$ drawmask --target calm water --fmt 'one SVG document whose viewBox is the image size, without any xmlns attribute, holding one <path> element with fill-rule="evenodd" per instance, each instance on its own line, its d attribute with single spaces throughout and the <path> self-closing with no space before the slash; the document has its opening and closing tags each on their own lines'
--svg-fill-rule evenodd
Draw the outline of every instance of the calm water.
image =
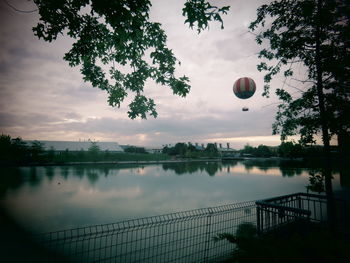
<svg viewBox="0 0 350 263">
<path fill-rule="evenodd" d="M 309 175 L 307 169 L 295 168 L 283 168 L 276 166 L 268 166 L 251 162 L 209 163 L 180 163 L 149 165 L 113 165 L 44 167 L 26 167 L 7 169 L 3 171 L 0 193 L 0 203 L 15 220 L 27 229 L 34 232 L 43 232 L 96 224 L 116 222 L 122 220 L 155 215 L 238 202 L 255 200 L 297 192 L 305 192 Z M 336 173 L 332 184 L 335 190 L 340 188 L 339 177 Z"/>
</svg>

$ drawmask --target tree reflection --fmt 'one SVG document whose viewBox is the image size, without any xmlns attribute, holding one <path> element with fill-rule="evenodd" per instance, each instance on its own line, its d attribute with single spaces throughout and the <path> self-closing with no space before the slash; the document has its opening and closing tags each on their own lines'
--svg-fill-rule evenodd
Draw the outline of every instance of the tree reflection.
<svg viewBox="0 0 350 263">
<path fill-rule="evenodd" d="M 1 175 L 0 178 L 0 196 L 4 195 L 8 189 L 16 189 L 20 187 L 23 183 L 23 177 L 21 172 L 18 167 L 1 167 L 0 170 Z"/>
<path fill-rule="evenodd" d="M 205 167 L 206 172 L 210 175 L 208 176 L 215 176 L 216 173 L 220 170 L 221 170 L 221 164 L 217 163 L 219 162 L 214 162 L 212 163 L 208 163 Z"/>
<path fill-rule="evenodd" d="M 248 172 L 253 169 L 255 165 L 254 166 L 253 162 L 245 162 L 243 163 L 246 171 Z"/>
<path fill-rule="evenodd" d="M 78 165 L 80 166 L 73 166 L 72 169 L 72 174 L 80 178 L 82 178 L 86 176 L 91 184 L 95 184 L 98 179 L 98 178 L 100 175 L 104 175 L 104 177 L 108 177 L 110 174 L 112 167 L 113 166 L 107 166 L 103 165 L 99 166 L 82 166 Z M 117 169 L 114 170 L 117 171 Z"/>
<path fill-rule="evenodd" d="M 73 169 L 73 175 L 74 173 L 77 177 L 82 178 L 84 177 L 85 172 L 85 168 L 82 166 L 74 166 Z"/>
<path fill-rule="evenodd" d="M 168 171 L 166 170 L 171 170 L 175 172 L 175 174 L 180 175 L 187 174 L 185 173 L 191 174 L 197 172 L 201 172 L 205 171 L 209 176 L 215 176 L 215 175 L 218 171 L 222 169 L 222 164 L 218 162 L 182 162 L 180 163 L 163 163 L 162 166 L 163 170 Z"/>
<path fill-rule="evenodd" d="M 65 178 L 63 179 L 67 179 L 69 174 L 70 167 L 68 166 L 61 166 L 61 175 Z"/>
<path fill-rule="evenodd" d="M 45 167 L 46 173 L 45 173 L 49 180 L 51 181 L 54 176 L 54 168 L 51 166 L 47 166 Z"/>
<path fill-rule="evenodd" d="M 106 177 L 117 174 L 123 170 L 130 170 L 130 174 L 148 174 L 152 169 L 148 170 L 147 165 L 129 164 L 119 164 L 117 165 L 84 165 L 62 166 L 32 167 L 28 168 L 10 167 L 5 167 L 1 168 L 0 185 L 0 195 L 5 193 L 7 189 L 15 189 L 26 183 L 33 187 L 39 185 L 43 180 L 43 175 L 47 177 L 49 182 L 56 176 L 69 181 L 68 177 L 77 177 L 81 179 L 86 178 L 90 184 L 95 185 L 100 176 Z M 200 161 L 192 162 L 167 162 L 160 165 L 152 165 L 153 169 L 159 171 L 156 173 L 162 174 L 162 170 L 166 171 L 168 170 L 173 171 L 176 175 L 180 175 L 198 173 L 206 174 L 212 177 L 220 173 L 224 173 L 230 175 L 234 175 L 235 173 L 242 174 L 241 168 L 242 164 L 246 171 L 250 171 L 254 170 L 254 173 L 261 171 L 267 174 L 271 173 L 276 174 L 276 172 L 284 177 L 289 177 L 298 176 L 305 172 L 305 168 L 300 168 L 302 164 L 298 164 L 265 159 L 259 160 L 255 160 L 215 162 Z M 348 167 L 337 168 L 340 175 L 340 180 L 341 186 L 350 186 Z M 236 168 L 237 164 L 240 167 Z"/>
<path fill-rule="evenodd" d="M 87 177 L 91 185 L 93 185 L 98 181 L 99 177 L 99 176 L 98 172 L 91 170 L 87 173 Z"/>
<path fill-rule="evenodd" d="M 40 185 L 40 183 L 41 179 L 38 177 L 37 173 L 37 169 L 36 167 L 32 167 L 30 168 L 29 177 L 29 183 L 32 187 Z"/>
<path fill-rule="evenodd" d="M 279 168 L 283 177 L 292 177 L 301 175 L 303 171 L 302 169 L 298 169 L 289 167 L 281 167 Z"/>
</svg>

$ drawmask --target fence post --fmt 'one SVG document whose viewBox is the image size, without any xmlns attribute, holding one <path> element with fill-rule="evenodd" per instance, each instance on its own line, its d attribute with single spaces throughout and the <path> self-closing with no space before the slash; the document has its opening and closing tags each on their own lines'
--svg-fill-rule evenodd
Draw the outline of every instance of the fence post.
<svg viewBox="0 0 350 263">
<path fill-rule="evenodd" d="M 261 234 L 261 230 L 260 217 L 260 211 L 261 213 L 260 205 L 258 204 L 256 204 L 257 206 L 256 210 L 257 208 L 257 234 L 259 235 Z"/>
<path fill-rule="evenodd" d="M 212 208 L 209 207 L 208 210 L 208 214 L 206 222 L 206 236 L 205 247 L 205 251 L 204 262 L 208 262 L 209 260 L 209 252 L 210 244 L 211 226 L 211 221 L 213 212 Z"/>
</svg>

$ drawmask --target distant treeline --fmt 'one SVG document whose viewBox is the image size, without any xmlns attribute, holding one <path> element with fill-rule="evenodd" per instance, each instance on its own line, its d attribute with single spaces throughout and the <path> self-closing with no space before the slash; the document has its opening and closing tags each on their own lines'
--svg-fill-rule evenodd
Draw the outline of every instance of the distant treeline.
<svg viewBox="0 0 350 263">
<path fill-rule="evenodd" d="M 162 153 L 172 156 L 176 156 L 184 158 L 199 158 L 203 157 L 207 158 L 211 158 L 220 157 L 219 152 L 215 144 L 209 143 L 208 143 L 206 147 L 202 149 L 191 144 L 181 143 L 177 143 L 172 147 L 166 146 L 162 149 Z"/>
<path fill-rule="evenodd" d="M 314 145 L 310 146 L 303 146 L 300 144 L 292 142 L 283 142 L 278 146 L 272 147 L 264 145 L 259 145 L 258 147 L 254 147 L 247 144 L 243 149 L 237 152 L 242 156 L 265 157 L 273 157 L 292 158 L 290 159 L 297 158 L 306 158 L 308 157 L 319 158 L 323 156 L 323 147 Z"/>
<path fill-rule="evenodd" d="M 29 144 L 25 142 L 20 138 L 12 138 L 8 135 L 0 135 L 0 164 L 5 165 L 15 165 L 38 164 L 46 164 L 51 163 L 56 164 L 60 164 L 72 162 L 100 162 L 129 161 L 154 161 L 165 160 L 171 158 L 167 155 L 163 154 L 148 154 L 143 147 L 129 147 L 124 149 L 124 153 L 106 151 L 102 151 L 98 145 L 93 141 L 88 149 L 89 150 L 71 151 L 67 150 L 59 151 L 53 148 L 46 150 L 43 143 L 35 141 Z"/>
<path fill-rule="evenodd" d="M 0 135 L 0 165 L 7 165 L 45 164 L 51 163 L 54 164 L 60 164 L 74 162 L 104 162 L 127 161 L 157 161 L 166 160 L 172 158 L 188 158 L 192 159 L 205 158 L 236 157 L 280 157 L 294 159 L 294 158 L 315 159 L 321 159 L 323 155 L 323 148 L 320 146 L 310 146 L 306 147 L 296 143 L 290 142 L 283 142 L 280 146 L 272 147 L 264 145 L 259 145 L 258 147 L 254 147 L 247 144 L 243 149 L 237 150 L 223 151 L 217 148 L 216 144 L 208 143 L 206 147 L 199 147 L 191 144 L 181 143 L 176 143 L 173 147 L 165 146 L 160 154 L 150 154 L 146 152 L 145 148 L 132 146 L 125 148 L 123 153 L 118 152 L 102 151 L 96 142 L 92 142 L 88 150 L 72 151 L 67 150 L 59 151 L 53 148 L 45 149 L 44 144 L 38 141 L 34 141 L 29 144 L 24 141 L 20 138 L 12 138 L 8 135 Z M 340 157 L 335 146 L 333 154 L 334 157 Z"/>
<path fill-rule="evenodd" d="M 218 149 L 216 144 L 209 143 L 206 147 L 200 146 L 196 146 L 189 143 L 176 143 L 173 147 L 165 146 L 162 151 L 162 152 L 171 156 L 175 156 L 183 158 L 217 157 L 216 158 L 225 156 L 232 157 L 262 157 L 266 158 L 271 157 L 278 157 L 294 159 L 295 158 L 323 158 L 323 147 L 314 145 L 308 146 L 303 146 L 300 144 L 292 142 L 283 142 L 278 146 L 273 146 L 260 145 L 256 147 L 250 146 L 249 144 L 245 145 L 243 149 L 238 150 L 228 149 Z M 334 147 L 334 152 L 333 156 L 337 154 L 337 147 Z"/>
</svg>

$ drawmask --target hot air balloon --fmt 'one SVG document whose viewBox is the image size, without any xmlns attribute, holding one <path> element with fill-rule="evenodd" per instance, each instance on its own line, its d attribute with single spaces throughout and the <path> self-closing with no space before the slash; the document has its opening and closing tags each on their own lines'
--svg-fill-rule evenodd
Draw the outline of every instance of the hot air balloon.
<svg viewBox="0 0 350 263">
<path fill-rule="evenodd" d="M 247 99 L 251 97 L 255 93 L 256 87 L 254 80 L 248 77 L 245 77 L 237 79 L 233 86 L 233 91 L 236 96 L 241 99 Z"/>
<path fill-rule="evenodd" d="M 253 79 L 252 79 L 248 77 L 244 77 L 236 80 L 233 86 L 233 91 L 236 96 L 241 99 L 247 99 L 251 97 L 255 93 L 256 89 L 256 85 Z M 246 111 L 250 110 L 246 107 L 242 108 L 242 111 Z"/>
</svg>

